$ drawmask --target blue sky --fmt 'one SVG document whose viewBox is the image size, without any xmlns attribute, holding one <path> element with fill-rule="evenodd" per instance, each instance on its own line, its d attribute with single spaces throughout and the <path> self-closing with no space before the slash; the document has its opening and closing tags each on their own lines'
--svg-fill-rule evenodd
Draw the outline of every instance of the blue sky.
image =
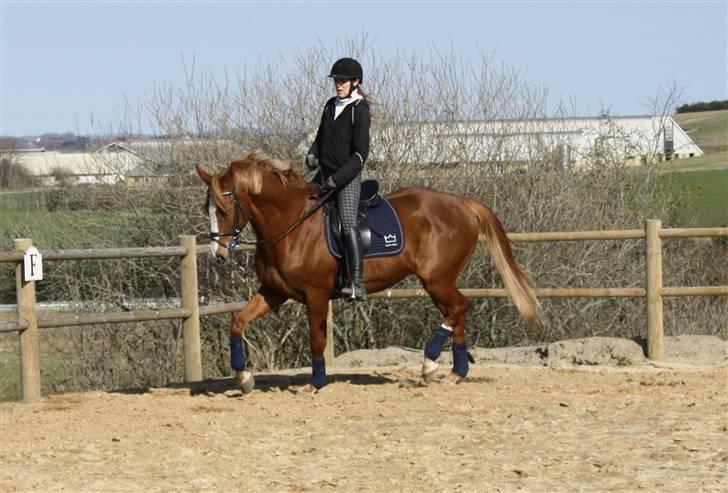
<svg viewBox="0 0 728 493">
<path fill-rule="evenodd" d="M 367 33 L 378 56 L 387 57 L 398 51 L 427 53 L 431 46 L 451 46 L 461 54 L 474 54 L 479 49 L 495 51 L 496 61 L 505 62 L 523 71 L 525 81 L 548 87 L 551 97 L 573 99 L 581 115 L 595 115 L 603 108 L 620 115 L 646 114 L 646 102 L 673 81 L 683 88 L 682 102 L 727 99 L 728 1 L 709 2 L 343 2 L 215 2 L 67 1 L 43 2 L 0 0 L 0 135 L 24 135 L 64 131 L 89 132 L 92 118 L 97 122 L 110 121 L 124 109 L 124 98 L 134 102 L 151 94 L 155 86 L 166 82 L 180 87 L 184 82 L 183 60 L 195 59 L 197 69 L 215 74 L 235 73 L 280 55 L 290 60 L 300 48 L 322 43 L 333 45 L 359 33 Z M 329 67 L 322 66 L 321 73 L 324 78 Z"/>
</svg>

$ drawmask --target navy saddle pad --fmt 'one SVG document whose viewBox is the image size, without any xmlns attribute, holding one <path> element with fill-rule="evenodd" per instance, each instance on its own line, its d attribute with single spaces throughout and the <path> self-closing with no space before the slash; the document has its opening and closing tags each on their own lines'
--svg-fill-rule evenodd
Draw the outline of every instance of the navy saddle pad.
<svg viewBox="0 0 728 493">
<path fill-rule="evenodd" d="M 367 208 L 367 223 L 371 231 L 371 245 L 364 258 L 391 256 L 398 255 L 404 249 L 404 238 L 401 224 L 395 210 L 386 199 L 380 198 L 376 204 Z M 324 222 L 325 235 L 328 247 L 333 256 L 339 259 L 342 257 L 341 248 L 337 241 L 334 233 L 332 215 L 328 213 Z"/>
</svg>

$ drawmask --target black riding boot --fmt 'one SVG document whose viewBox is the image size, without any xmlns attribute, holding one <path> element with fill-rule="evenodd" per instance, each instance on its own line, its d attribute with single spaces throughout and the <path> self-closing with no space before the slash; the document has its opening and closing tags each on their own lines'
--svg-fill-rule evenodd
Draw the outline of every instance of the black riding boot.
<svg viewBox="0 0 728 493">
<path fill-rule="evenodd" d="M 366 299 L 366 292 L 363 281 L 363 252 L 358 229 L 352 228 L 344 231 L 344 244 L 346 251 L 345 259 L 346 258 L 349 275 L 349 279 L 350 285 L 342 289 L 342 295 L 346 298 L 353 300 L 362 300 Z"/>
</svg>

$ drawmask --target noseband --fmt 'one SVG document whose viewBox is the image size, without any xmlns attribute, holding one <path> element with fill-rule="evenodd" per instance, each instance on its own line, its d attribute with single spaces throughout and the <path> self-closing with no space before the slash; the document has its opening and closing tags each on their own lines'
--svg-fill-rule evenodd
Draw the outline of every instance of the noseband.
<svg viewBox="0 0 728 493">
<path fill-rule="evenodd" d="M 240 236 L 242 232 L 242 229 L 240 225 L 240 220 L 241 216 L 245 218 L 246 224 L 249 220 L 242 207 L 237 197 L 232 190 L 221 194 L 224 196 L 228 196 L 232 195 L 234 200 L 234 227 L 233 231 L 223 232 L 210 232 L 209 234 L 210 240 L 216 241 L 218 238 L 225 237 L 232 237 L 228 243 L 227 248 L 231 254 L 240 242 Z"/>
<path fill-rule="evenodd" d="M 314 206 L 307 211 L 297 220 L 287 228 L 280 233 L 268 239 L 253 241 L 241 240 L 242 229 L 240 225 L 240 221 L 241 215 L 245 220 L 246 225 L 250 221 L 250 217 L 246 214 L 233 190 L 231 191 L 223 192 L 222 196 L 233 196 L 234 204 L 234 231 L 209 233 L 210 239 L 214 241 L 222 237 L 231 237 L 226 248 L 231 254 L 239 244 L 252 245 L 261 245 L 267 243 L 274 243 L 281 239 L 302 223 L 308 218 L 317 210 L 323 206 L 336 190 L 331 189 L 322 195 Z"/>
</svg>

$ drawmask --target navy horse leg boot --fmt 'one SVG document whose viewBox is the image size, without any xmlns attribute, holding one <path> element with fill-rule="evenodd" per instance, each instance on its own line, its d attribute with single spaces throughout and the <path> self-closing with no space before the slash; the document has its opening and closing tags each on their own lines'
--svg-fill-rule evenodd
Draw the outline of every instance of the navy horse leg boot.
<svg viewBox="0 0 728 493">
<path fill-rule="evenodd" d="M 342 294 L 344 298 L 352 300 L 366 300 L 366 292 L 363 280 L 363 251 L 357 228 L 351 228 L 344 231 L 344 246 L 346 250 L 346 260 L 350 279 L 348 285 L 342 289 Z"/>
<path fill-rule="evenodd" d="M 246 369 L 246 357 L 243 344 L 243 340 L 241 336 L 234 337 L 230 336 L 230 345 L 231 365 L 235 373 L 235 380 L 244 395 L 251 392 L 255 385 L 253 374 Z"/>
<path fill-rule="evenodd" d="M 443 347 L 452 336 L 452 329 L 444 324 L 436 330 L 433 336 L 425 347 L 424 358 L 422 369 L 422 376 L 426 384 L 432 382 L 439 367 L 437 360 L 441 353 Z"/>
<path fill-rule="evenodd" d="M 466 378 L 469 371 L 469 362 L 472 358 L 472 357 L 467 350 L 467 345 L 466 341 L 461 343 L 453 343 L 452 347 L 453 357 L 453 368 L 451 373 L 447 379 L 450 383 L 458 383 L 462 381 Z"/>
</svg>

